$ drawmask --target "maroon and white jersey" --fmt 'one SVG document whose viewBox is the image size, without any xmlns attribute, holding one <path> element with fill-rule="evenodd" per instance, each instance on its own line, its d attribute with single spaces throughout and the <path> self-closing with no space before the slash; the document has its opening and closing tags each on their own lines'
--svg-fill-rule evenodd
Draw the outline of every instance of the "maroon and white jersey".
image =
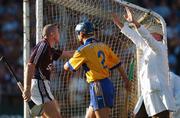
<svg viewBox="0 0 180 118">
<path fill-rule="evenodd" d="M 54 61 L 52 60 L 57 60 L 61 55 L 62 54 L 62 50 L 58 50 L 50 47 L 49 43 L 47 42 L 49 41 L 43 40 L 41 41 L 33 48 L 32 53 L 30 57 L 29 63 L 32 63 L 36 65 L 35 68 L 35 72 L 33 78 L 38 79 L 45 79 L 50 80 L 50 70 L 47 69 L 48 65 L 52 63 Z"/>
</svg>

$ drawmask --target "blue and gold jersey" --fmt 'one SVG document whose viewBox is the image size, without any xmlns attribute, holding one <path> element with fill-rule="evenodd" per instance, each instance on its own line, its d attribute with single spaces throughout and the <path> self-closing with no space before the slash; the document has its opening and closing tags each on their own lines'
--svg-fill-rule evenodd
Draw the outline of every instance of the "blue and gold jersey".
<svg viewBox="0 0 180 118">
<path fill-rule="evenodd" d="M 71 59 L 68 62 L 69 69 L 74 71 L 76 70 L 81 66 L 82 66 L 86 73 L 87 81 L 88 83 L 99 80 L 109 77 L 109 70 L 114 68 L 120 65 L 120 60 L 117 56 L 108 46 L 101 42 L 94 42 L 93 43 L 94 39 L 90 38 L 86 40 L 85 44 L 78 48 Z"/>
</svg>

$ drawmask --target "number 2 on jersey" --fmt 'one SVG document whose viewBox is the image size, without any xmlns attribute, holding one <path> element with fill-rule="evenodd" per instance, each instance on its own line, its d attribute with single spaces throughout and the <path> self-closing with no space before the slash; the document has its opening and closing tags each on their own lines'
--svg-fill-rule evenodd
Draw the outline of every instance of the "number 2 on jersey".
<svg viewBox="0 0 180 118">
<path fill-rule="evenodd" d="M 105 61 L 105 56 L 104 52 L 100 50 L 99 52 L 98 50 L 98 58 L 102 57 L 101 63 L 103 67 L 104 68 L 108 68 L 106 67 L 108 66 L 104 65 Z"/>
</svg>

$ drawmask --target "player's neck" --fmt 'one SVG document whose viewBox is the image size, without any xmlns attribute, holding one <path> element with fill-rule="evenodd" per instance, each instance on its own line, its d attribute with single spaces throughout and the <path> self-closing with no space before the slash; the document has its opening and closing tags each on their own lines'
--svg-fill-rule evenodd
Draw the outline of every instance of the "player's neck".
<svg viewBox="0 0 180 118">
<path fill-rule="evenodd" d="M 51 40 L 53 39 L 47 39 L 47 41 L 51 48 L 52 46 L 53 48 L 54 42 Z"/>
<path fill-rule="evenodd" d="M 92 36 L 90 37 L 88 37 L 83 39 L 83 43 L 85 44 L 85 43 L 88 39 L 93 38 L 94 39 L 96 37 Z"/>
</svg>

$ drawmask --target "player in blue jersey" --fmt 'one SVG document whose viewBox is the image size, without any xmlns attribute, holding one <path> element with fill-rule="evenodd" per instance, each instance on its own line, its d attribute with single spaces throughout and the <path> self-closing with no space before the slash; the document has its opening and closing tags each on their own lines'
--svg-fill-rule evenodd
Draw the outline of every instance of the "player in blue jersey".
<svg viewBox="0 0 180 118">
<path fill-rule="evenodd" d="M 73 55 L 74 51 L 69 51 L 57 50 L 53 48 L 54 45 L 59 43 L 59 30 L 57 25 L 55 24 L 47 24 L 43 29 L 43 38 L 33 49 L 31 54 L 30 59 L 27 65 L 27 69 L 26 76 L 24 81 L 25 85 L 24 88 L 23 97 L 25 101 L 29 101 L 30 99 L 37 105 L 39 105 L 44 104 L 43 111 L 43 117 L 52 118 L 61 118 L 60 111 L 59 113 L 59 108 L 57 107 L 56 102 L 53 95 L 52 95 L 49 84 L 50 84 L 50 74 L 52 67 L 51 65 L 53 61 L 58 59 L 60 57 L 70 57 Z"/>
<path fill-rule="evenodd" d="M 86 115 L 86 118 L 109 118 L 109 115 L 114 102 L 114 93 L 115 95 L 113 84 L 110 79 L 109 76 L 109 71 L 115 68 L 118 68 L 119 72 L 120 72 L 123 79 L 124 80 L 126 89 L 130 88 L 129 87 L 128 80 L 127 76 L 122 67 L 122 64 L 120 60 L 117 56 L 108 46 L 101 42 L 98 42 L 94 37 L 94 27 L 92 23 L 88 21 L 87 22 L 83 22 L 77 25 L 75 29 L 76 32 L 78 37 L 79 42 L 82 44 L 75 52 L 73 56 L 70 60 L 65 63 L 64 68 L 65 70 L 69 70 L 74 71 L 78 70 L 80 66 L 82 66 L 86 73 L 87 82 L 89 83 L 90 95 L 90 105 Z"/>
</svg>

